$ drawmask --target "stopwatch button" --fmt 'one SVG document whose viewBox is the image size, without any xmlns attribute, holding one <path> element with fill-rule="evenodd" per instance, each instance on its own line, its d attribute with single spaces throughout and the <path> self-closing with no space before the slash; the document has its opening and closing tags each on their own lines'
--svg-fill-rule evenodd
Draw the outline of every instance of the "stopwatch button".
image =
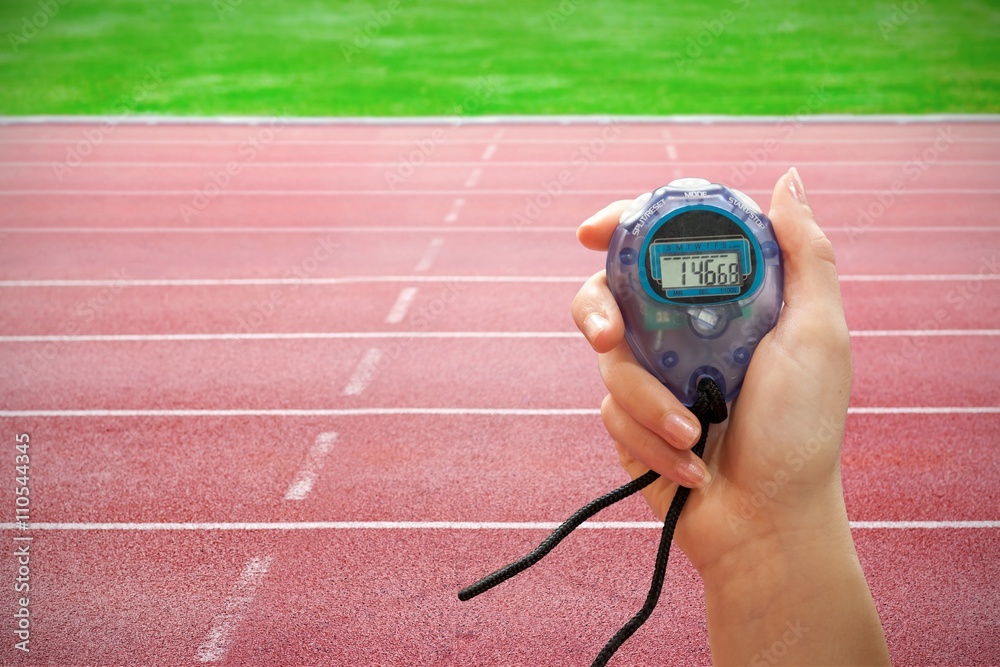
<svg viewBox="0 0 1000 667">
<path fill-rule="evenodd" d="M 759 214 L 763 215 L 762 211 L 754 200 L 741 191 L 733 188 L 729 189 L 749 208 Z"/>
<path fill-rule="evenodd" d="M 652 196 L 652 192 L 647 192 L 638 197 L 625 208 L 620 217 L 620 224 L 625 224 L 640 213 L 645 207 Z"/>
<path fill-rule="evenodd" d="M 728 320 L 722 312 L 716 309 L 710 308 L 703 308 L 688 312 L 692 329 L 700 336 L 704 338 L 716 338 L 724 331 L 728 324 Z"/>
<path fill-rule="evenodd" d="M 681 178 L 673 181 L 668 184 L 668 187 L 685 190 L 692 190 L 712 185 L 710 181 L 700 178 Z"/>
<path fill-rule="evenodd" d="M 696 312 L 694 317 L 707 326 L 713 327 L 717 326 L 721 318 L 720 314 L 713 309 L 703 308 Z"/>
</svg>

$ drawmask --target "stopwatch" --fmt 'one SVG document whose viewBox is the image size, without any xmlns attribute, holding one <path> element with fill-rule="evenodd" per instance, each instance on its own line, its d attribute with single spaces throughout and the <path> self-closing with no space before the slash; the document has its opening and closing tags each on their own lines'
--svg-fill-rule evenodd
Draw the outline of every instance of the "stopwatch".
<svg viewBox="0 0 1000 667">
<path fill-rule="evenodd" d="M 735 189 L 700 178 L 681 178 L 635 199 L 623 212 L 611 240 L 607 258 L 607 281 L 623 315 L 626 339 L 637 360 L 690 408 L 698 398 L 697 385 L 703 377 L 713 378 L 729 402 L 738 395 L 753 353 L 764 335 L 774 327 L 782 306 L 783 282 L 782 254 L 769 220 L 751 198 Z"/>
</svg>

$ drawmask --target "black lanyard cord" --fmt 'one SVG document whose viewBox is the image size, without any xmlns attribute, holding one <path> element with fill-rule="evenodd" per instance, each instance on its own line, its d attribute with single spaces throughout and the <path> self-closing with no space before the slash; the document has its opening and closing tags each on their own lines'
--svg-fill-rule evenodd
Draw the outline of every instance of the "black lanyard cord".
<svg viewBox="0 0 1000 667">
<path fill-rule="evenodd" d="M 553 532 L 532 552 L 513 563 L 485 577 L 479 581 L 461 590 L 458 595 L 460 601 L 466 601 L 494 587 L 520 573 L 538 562 L 584 521 L 605 508 L 636 493 L 657 479 L 660 474 L 650 471 L 638 478 L 591 502 L 576 512 Z"/>
<path fill-rule="evenodd" d="M 607 507 L 636 493 L 660 477 L 658 473 L 650 471 L 588 504 L 576 512 L 528 555 L 461 590 L 458 595 L 460 600 L 466 601 L 490 589 L 525 570 L 538 562 L 584 521 Z M 674 531 L 690 492 L 688 488 L 679 485 L 665 517 L 649 592 L 644 605 L 607 643 L 592 663 L 592 667 L 604 667 L 622 644 L 630 638 L 645 622 L 653 612 L 661 593 Z M 702 456 L 707 439 L 710 423 L 722 423 L 728 415 L 725 398 L 715 381 L 707 377 L 701 379 L 698 386 L 699 396 L 691 410 L 701 422 L 701 437 L 692 450 L 695 455 Z"/>
</svg>

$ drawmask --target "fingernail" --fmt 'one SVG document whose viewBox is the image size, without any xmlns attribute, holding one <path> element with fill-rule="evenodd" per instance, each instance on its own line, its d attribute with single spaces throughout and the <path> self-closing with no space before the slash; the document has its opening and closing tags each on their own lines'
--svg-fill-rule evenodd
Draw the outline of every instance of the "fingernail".
<svg viewBox="0 0 1000 667">
<path fill-rule="evenodd" d="M 600 313 L 592 313 L 584 320 L 584 330 L 587 337 L 591 341 L 602 331 L 607 328 L 610 324 L 609 320 Z"/>
<path fill-rule="evenodd" d="M 683 485 L 691 488 L 695 488 L 703 486 L 709 482 L 711 478 L 706 466 L 699 458 L 695 460 L 687 460 L 680 462 L 677 466 L 677 472 Z"/>
<path fill-rule="evenodd" d="M 804 205 L 808 205 L 808 201 L 806 197 L 805 190 L 800 177 L 795 167 L 791 167 L 789 171 L 788 187 L 790 192 L 795 200 Z"/>
<path fill-rule="evenodd" d="M 664 430 L 671 444 L 690 447 L 697 441 L 699 433 L 697 428 L 692 422 L 680 415 L 675 413 L 670 413 L 664 418 L 663 425 Z"/>
</svg>

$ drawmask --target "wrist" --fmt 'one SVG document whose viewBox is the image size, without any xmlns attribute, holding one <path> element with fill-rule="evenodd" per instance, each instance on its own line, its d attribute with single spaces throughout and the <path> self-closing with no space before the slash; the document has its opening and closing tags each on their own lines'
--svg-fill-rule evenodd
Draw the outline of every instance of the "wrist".
<svg viewBox="0 0 1000 667">
<path fill-rule="evenodd" d="M 705 586 L 706 598 L 729 602 L 750 603 L 746 608 L 747 615 L 752 617 L 755 607 L 771 610 L 779 600 L 787 600 L 797 592 L 810 589 L 802 583 L 820 584 L 826 579 L 837 579 L 856 570 L 858 562 L 849 528 L 839 529 L 822 528 L 774 533 L 752 540 L 699 569 Z"/>
<path fill-rule="evenodd" d="M 888 656 L 880 623 L 854 545 L 845 513 L 834 512 L 825 523 L 784 527 L 761 534 L 699 569 L 704 581 L 709 634 L 714 664 L 774 665 L 779 664 L 887 664 Z"/>
<path fill-rule="evenodd" d="M 778 568 L 795 568 L 807 564 L 816 556 L 844 557 L 855 556 L 855 551 L 843 499 L 838 487 L 827 493 L 820 493 L 806 502 L 797 502 L 794 507 L 776 501 L 748 519 L 728 526 L 737 536 L 731 547 L 711 560 L 695 564 L 707 586 L 717 583 L 730 586 L 735 580 L 751 582 L 757 577 L 766 576 L 767 571 Z"/>
</svg>

